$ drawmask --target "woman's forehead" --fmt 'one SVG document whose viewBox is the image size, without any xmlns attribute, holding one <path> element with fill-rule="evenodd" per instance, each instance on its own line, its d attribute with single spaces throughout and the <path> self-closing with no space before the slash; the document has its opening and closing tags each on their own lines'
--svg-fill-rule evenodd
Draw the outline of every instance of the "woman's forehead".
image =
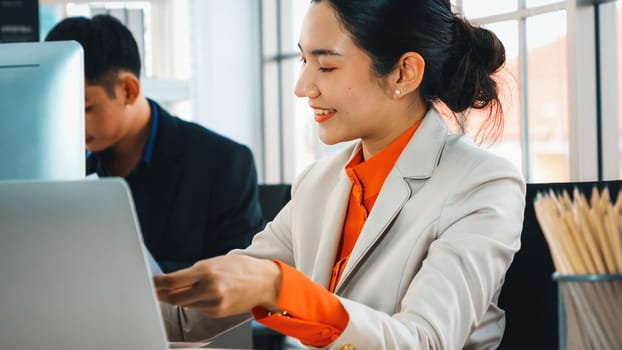
<svg viewBox="0 0 622 350">
<path fill-rule="evenodd" d="M 311 52 L 315 50 L 327 50 L 345 54 L 354 44 L 349 34 L 343 27 L 337 18 L 332 7 L 325 2 L 318 3 L 313 3 L 309 8 L 304 18 L 301 28 L 299 40 L 299 46 L 303 52 Z"/>
</svg>

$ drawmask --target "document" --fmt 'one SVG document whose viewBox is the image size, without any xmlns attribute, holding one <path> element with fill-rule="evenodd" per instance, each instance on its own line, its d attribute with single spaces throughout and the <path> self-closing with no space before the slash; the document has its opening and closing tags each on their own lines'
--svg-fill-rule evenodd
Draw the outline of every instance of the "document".
<svg viewBox="0 0 622 350">
<path fill-rule="evenodd" d="M 150 276 L 153 276 L 163 274 L 163 272 L 161 268 L 147 248 L 143 245 L 143 250 L 149 264 Z"/>
<path fill-rule="evenodd" d="M 202 348 L 208 345 L 212 341 L 203 341 L 199 342 L 170 342 L 168 343 L 169 349 L 193 348 Z"/>
</svg>

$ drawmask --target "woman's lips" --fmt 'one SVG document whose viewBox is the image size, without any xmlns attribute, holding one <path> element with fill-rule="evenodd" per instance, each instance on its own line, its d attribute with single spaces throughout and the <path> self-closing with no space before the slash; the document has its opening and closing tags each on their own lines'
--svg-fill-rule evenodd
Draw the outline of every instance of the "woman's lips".
<svg viewBox="0 0 622 350">
<path fill-rule="evenodd" d="M 331 118 L 337 111 L 334 109 L 328 109 L 312 106 L 311 107 L 313 110 L 315 122 L 321 123 Z"/>
</svg>

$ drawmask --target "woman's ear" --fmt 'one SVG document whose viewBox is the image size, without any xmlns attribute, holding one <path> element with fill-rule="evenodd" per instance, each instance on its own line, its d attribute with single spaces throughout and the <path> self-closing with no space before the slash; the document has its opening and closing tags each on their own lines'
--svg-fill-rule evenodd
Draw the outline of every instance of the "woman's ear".
<svg viewBox="0 0 622 350">
<path fill-rule="evenodd" d="M 415 52 L 407 52 L 401 56 L 394 71 L 391 75 L 392 79 L 391 85 L 396 96 L 402 96 L 418 89 L 422 81 L 425 69 L 425 62 L 422 56 Z"/>
<path fill-rule="evenodd" d="M 140 81 L 134 74 L 127 72 L 122 72 L 119 76 L 121 86 L 122 90 L 122 96 L 126 105 L 130 105 L 134 104 L 137 99 L 140 95 L 141 91 Z"/>
</svg>

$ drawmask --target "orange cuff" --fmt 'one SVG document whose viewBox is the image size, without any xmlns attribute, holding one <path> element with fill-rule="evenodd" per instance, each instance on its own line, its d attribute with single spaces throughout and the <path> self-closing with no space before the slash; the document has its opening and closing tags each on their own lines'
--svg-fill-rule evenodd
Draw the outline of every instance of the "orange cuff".
<svg viewBox="0 0 622 350">
<path fill-rule="evenodd" d="M 270 313 L 262 307 L 255 307 L 252 311 L 253 315 L 258 322 L 283 334 L 297 338 L 305 344 L 317 347 L 322 347 L 331 343 L 341 334 L 348 324 L 349 316 L 337 297 L 322 286 L 314 282 L 301 272 L 296 269 L 285 264 L 278 260 L 273 260 L 281 269 L 282 280 L 279 301 L 279 309 L 285 313 Z"/>
</svg>

